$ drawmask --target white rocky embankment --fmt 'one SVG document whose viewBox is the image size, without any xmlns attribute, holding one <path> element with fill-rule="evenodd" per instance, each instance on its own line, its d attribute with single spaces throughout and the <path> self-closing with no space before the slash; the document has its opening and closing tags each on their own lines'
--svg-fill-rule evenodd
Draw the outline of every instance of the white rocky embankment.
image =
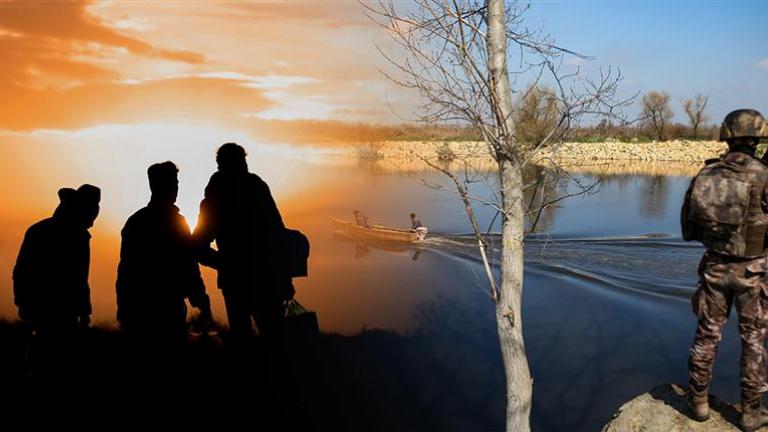
<svg viewBox="0 0 768 432">
<path fill-rule="evenodd" d="M 656 162 L 667 161 L 671 162 L 700 163 L 708 159 L 717 157 L 727 149 L 725 143 L 713 141 L 687 141 L 676 140 L 661 142 L 631 143 L 613 141 L 593 143 L 564 143 L 555 147 L 541 149 L 535 158 L 573 161 L 618 160 Z M 449 150 L 458 158 L 491 159 L 484 143 L 480 142 L 417 142 L 383 142 L 378 150 L 383 158 L 403 159 L 419 155 L 429 159 L 438 158 L 441 151 Z"/>
</svg>

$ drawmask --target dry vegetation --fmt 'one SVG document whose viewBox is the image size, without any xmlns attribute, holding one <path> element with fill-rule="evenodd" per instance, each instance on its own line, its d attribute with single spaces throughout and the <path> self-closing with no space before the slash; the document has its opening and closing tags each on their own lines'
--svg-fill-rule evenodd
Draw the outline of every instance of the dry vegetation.
<svg viewBox="0 0 768 432">
<path fill-rule="evenodd" d="M 269 141 L 324 145 L 394 141 L 433 141 L 444 142 L 467 141 L 480 141 L 482 137 L 481 131 L 471 125 L 438 123 L 427 124 L 421 123 L 386 124 L 357 123 L 338 121 L 303 120 L 295 121 L 263 120 L 252 125 L 258 137 Z M 670 95 L 662 91 L 650 91 L 639 100 L 640 117 L 631 122 L 616 123 L 606 119 L 587 126 L 573 127 L 567 133 L 567 141 L 596 143 L 607 142 L 650 143 L 656 141 L 694 140 L 709 141 L 717 139 L 718 127 L 710 123 L 710 117 L 706 112 L 709 98 L 702 94 L 680 101 L 680 107 L 688 119 L 688 124 L 671 122 L 674 112 Z M 530 86 L 515 99 L 515 136 L 521 144 L 539 142 L 544 132 L 552 130 L 562 111 L 554 90 L 545 86 Z"/>
</svg>

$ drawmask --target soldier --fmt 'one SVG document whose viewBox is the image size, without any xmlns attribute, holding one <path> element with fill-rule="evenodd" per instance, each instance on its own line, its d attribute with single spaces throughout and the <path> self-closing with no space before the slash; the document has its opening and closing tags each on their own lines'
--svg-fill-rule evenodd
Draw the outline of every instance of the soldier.
<svg viewBox="0 0 768 432">
<path fill-rule="evenodd" d="M 718 345 L 732 305 L 735 300 L 742 344 L 741 369 L 741 389 L 742 411 L 739 424 L 744 430 L 753 431 L 768 423 L 768 414 L 761 409 L 763 395 L 768 389 L 766 382 L 766 353 L 764 345 L 768 320 L 768 303 L 766 279 L 768 268 L 765 251 L 765 236 L 768 217 L 768 167 L 754 156 L 759 139 L 768 136 L 768 128 L 762 115 L 755 110 L 741 109 L 727 115 L 721 126 L 720 140 L 727 142 L 729 150 L 722 158 L 709 161 L 693 180 L 686 194 L 681 214 L 681 221 L 684 240 L 700 240 L 707 248 L 698 267 L 700 279 L 692 301 L 693 310 L 699 320 L 689 359 L 690 381 L 688 403 L 696 421 L 705 421 L 709 416 L 708 391 Z"/>
</svg>

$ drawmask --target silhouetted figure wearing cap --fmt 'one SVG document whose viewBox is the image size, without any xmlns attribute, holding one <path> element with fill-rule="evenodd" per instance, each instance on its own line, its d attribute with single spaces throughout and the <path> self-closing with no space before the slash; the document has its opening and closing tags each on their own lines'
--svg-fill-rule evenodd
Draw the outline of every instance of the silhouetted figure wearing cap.
<svg viewBox="0 0 768 432">
<path fill-rule="evenodd" d="M 211 316 L 210 304 L 200 272 L 196 256 L 196 250 L 188 224 L 175 205 L 178 192 L 177 168 L 171 161 L 151 165 L 148 170 L 151 198 L 147 206 L 134 213 L 127 221 L 122 231 L 122 239 L 117 278 L 117 317 L 122 329 L 128 332 L 137 333 L 146 338 L 181 338 L 185 337 L 187 309 L 185 299 L 193 306 L 199 309 L 202 320 L 209 320 Z"/>
<path fill-rule="evenodd" d="M 231 334 L 234 339 L 242 341 L 252 334 L 252 317 L 257 326 L 261 337 L 271 349 L 276 349 L 280 341 L 285 310 L 285 301 L 293 297 L 294 292 L 288 268 L 287 244 L 284 240 L 285 228 L 279 211 L 267 185 L 258 175 L 248 172 L 245 150 L 237 144 L 227 143 L 220 147 L 216 156 L 218 171 L 212 175 L 205 190 L 205 197 L 201 203 L 195 235 L 205 251 L 214 239 L 219 250 L 213 259 L 202 261 L 218 269 L 218 284 L 223 293 Z"/>
<path fill-rule="evenodd" d="M 14 299 L 21 319 L 27 323 L 37 332 L 47 333 L 68 331 L 89 325 L 91 312 L 90 291 L 88 280 L 90 259 L 90 235 L 88 230 L 93 224 L 99 212 L 100 188 L 86 184 L 75 190 L 68 188 L 60 189 L 58 193 L 60 202 L 52 217 L 43 220 L 31 226 L 26 233 L 13 271 Z"/>
<path fill-rule="evenodd" d="M 77 380 L 81 351 L 79 346 L 78 329 L 89 327 L 91 310 L 89 281 L 90 237 L 88 230 L 93 224 L 99 212 L 100 188 L 86 184 L 77 189 L 63 188 L 58 191 L 60 202 L 52 217 L 43 220 L 31 226 L 26 232 L 13 272 L 13 284 L 14 300 L 21 318 L 35 333 L 28 351 L 27 366 L 39 385 L 53 385 L 59 389 L 71 388 L 71 384 Z"/>
<path fill-rule="evenodd" d="M 200 272 L 195 245 L 188 224 L 175 205 L 178 192 L 177 167 L 170 161 L 151 165 L 147 170 L 151 195 L 149 203 L 131 216 L 122 229 L 122 239 L 116 286 L 117 290 L 117 318 L 128 342 L 127 363 L 130 367 L 125 375 L 126 385 L 142 392 L 149 388 L 161 392 L 159 397 L 182 389 L 187 365 L 185 358 L 187 299 L 191 305 L 199 309 L 201 321 L 207 322 L 211 320 L 210 302 Z"/>
</svg>

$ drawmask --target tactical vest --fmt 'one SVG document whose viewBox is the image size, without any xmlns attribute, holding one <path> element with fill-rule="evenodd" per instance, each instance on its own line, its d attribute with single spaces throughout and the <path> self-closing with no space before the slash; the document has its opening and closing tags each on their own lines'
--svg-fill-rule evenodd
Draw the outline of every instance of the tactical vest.
<svg viewBox="0 0 768 432">
<path fill-rule="evenodd" d="M 711 161 L 694 177 L 686 194 L 681 213 L 681 222 L 683 239 L 688 241 L 695 240 L 702 242 L 706 247 L 719 253 L 736 257 L 751 258 L 763 255 L 768 218 L 762 207 L 762 198 L 768 178 L 768 168 L 762 161 L 741 152 L 731 152 L 721 159 Z"/>
</svg>

